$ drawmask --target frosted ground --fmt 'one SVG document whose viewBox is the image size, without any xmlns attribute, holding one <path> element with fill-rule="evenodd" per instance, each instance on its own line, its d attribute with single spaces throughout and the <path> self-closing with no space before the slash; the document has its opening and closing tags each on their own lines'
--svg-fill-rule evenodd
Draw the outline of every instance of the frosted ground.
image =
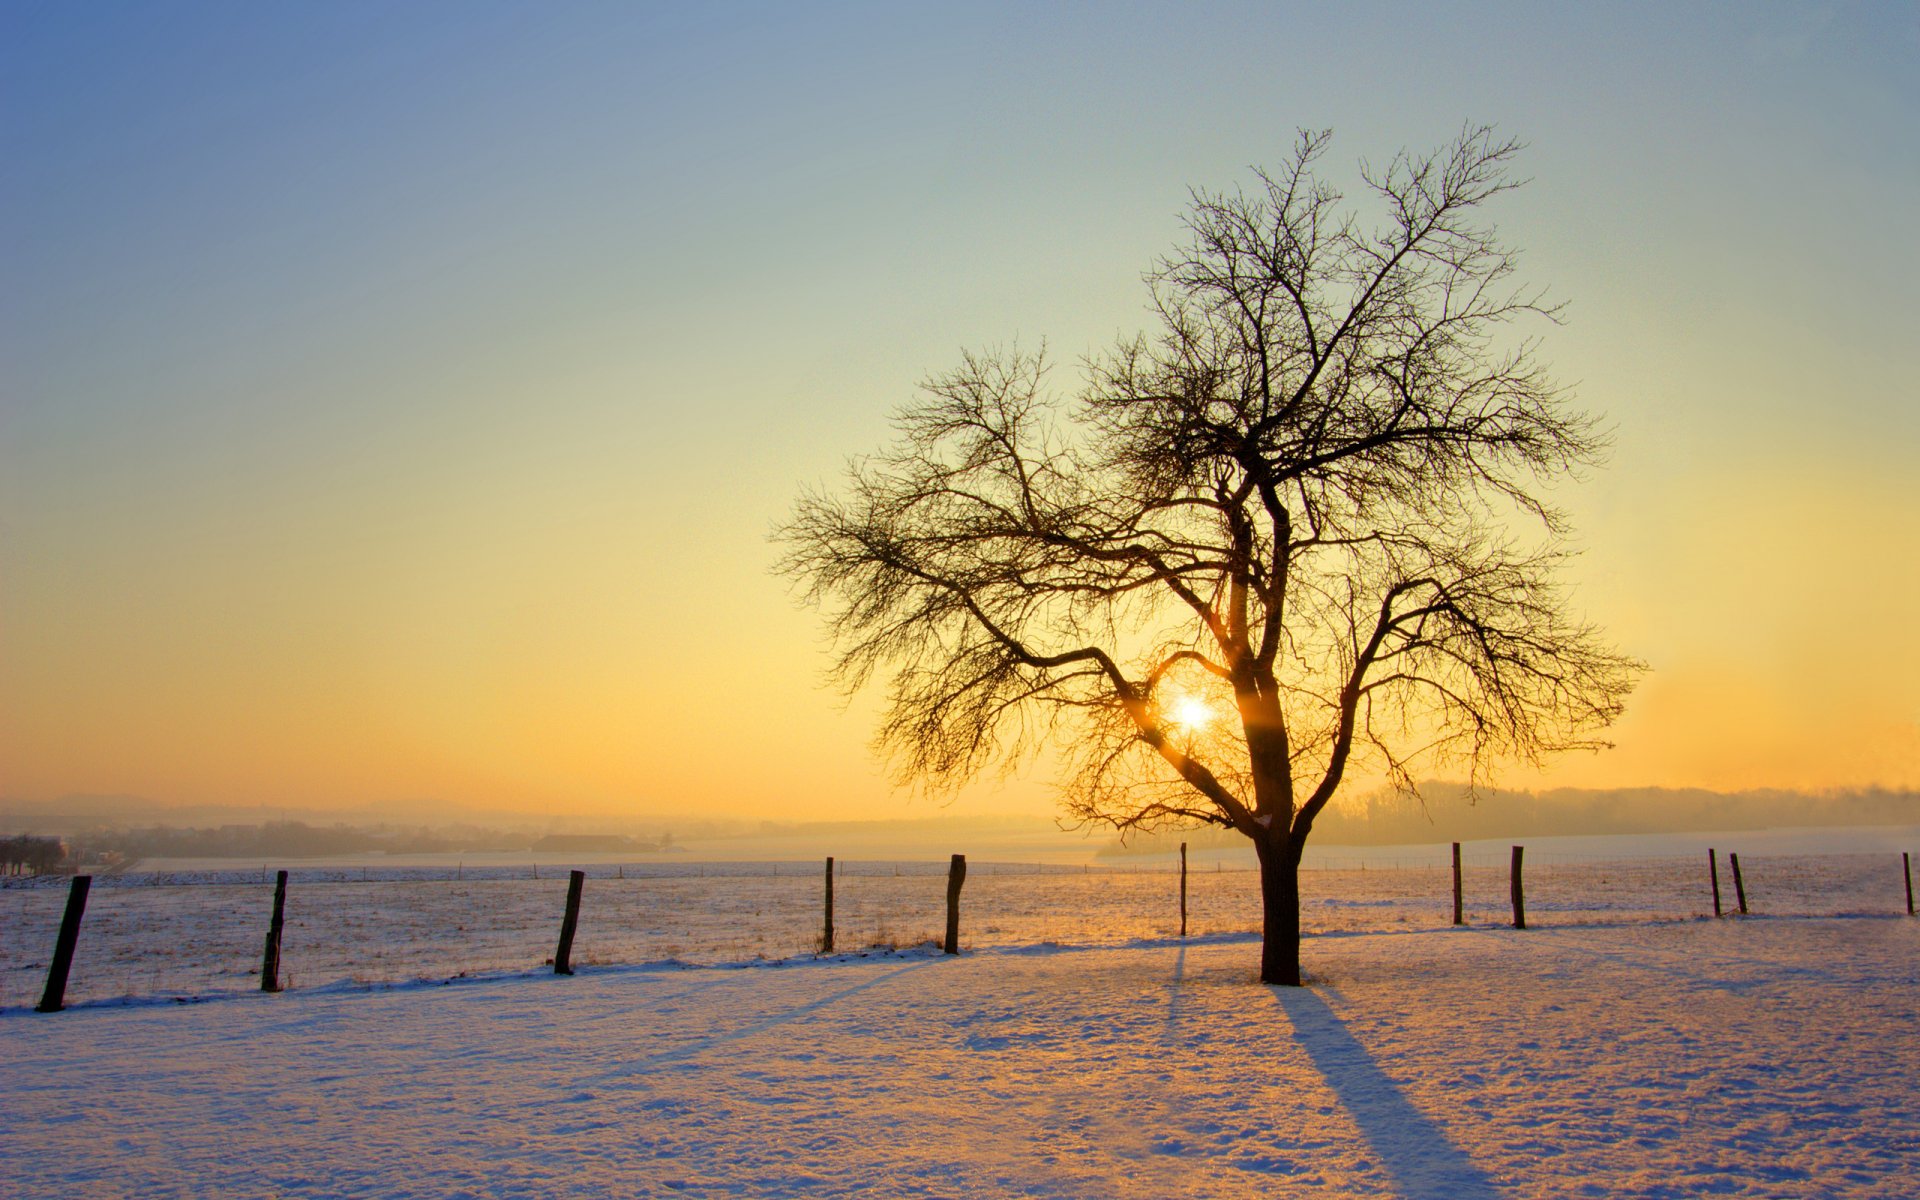
<svg viewBox="0 0 1920 1200">
<path fill-rule="evenodd" d="M 292 989 L 424 981 L 519 971 L 550 961 L 555 949 L 570 859 L 420 857 L 291 864 L 282 979 Z M 1920 845 L 1920 827 L 1534 840 L 1526 853 L 1527 904 L 1532 924 L 1639 924 L 1712 912 L 1705 849 L 1719 846 L 1725 905 L 1735 903 L 1724 852 L 1739 850 L 1755 913 L 1811 915 L 1886 912 L 1902 907 L 1899 851 Z M 818 949 L 824 862 L 657 860 L 588 866 L 574 963 L 600 966 L 669 962 L 712 965 L 792 958 Z M 67 993 L 69 1003 L 208 997 L 254 991 L 273 890 L 269 868 L 203 860 L 95 879 Z M 1080 862 L 971 862 L 963 896 L 963 945 L 970 949 L 1109 945 L 1179 933 L 1177 864 L 1167 858 L 1090 862 L 1083 847 Z M 1310 933 L 1433 930 L 1451 921 L 1451 876 L 1447 846 L 1311 849 L 1303 879 L 1303 924 Z M 912 946 L 944 929 L 945 862 L 839 861 L 835 884 L 837 949 Z M 0 885 L 0 1012 L 38 1001 L 65 899 L 66 881 L 52 878 Z M 1190 875 L 1188 931 L 1198 935 L 1241 933 L 1259 928 L 1258 894 L 1250 854 L 1211 852 Z M 1507 843 L 1470 843 L 1465 850 L 1468 921 L 1499 924 L 1509 919 Z"/>
<path fill-rule="evenodd" d="M 1530 931 L 1504 929 L 1505 879 L 1485 847 L 1469 867 L 1469 928 L 1449 929 L 1442 860 L 1324 867 L 1307 875 L 1308 990 L 1254 985 L 1251 878 L 1226 869 L 1193 877 L 1197 937 L 1173 938 L 1170 873 L 978 872 L 968 878 L 969 953 L 950 959 L 910 945 L 937 920 L 942 881 L 926 867 L 842 876 L 843 948 L 883 922 L 907 950 L 779 958 L 781 940 L 816 933 L 819 874 L 702 876 L 590 878 L 577 961 L 598 921 L 598 950 L 573 979 L 545 974 L 565 878 L 306 880 L 305 940 L 287 940 L 296 989 L 276 997 L 245 990 L 263 924 L 261 883 L 102 883 L 75 968 L 75 989 L 107 975 L 112 912 L 149 959 L 224 963 L 224 937 L 242 962 L 221 979 L 182 966 L 169 986 L 144 987 L 135 969 L 59 1015 L 35 1015 L 13 944 L 51 935 L 59 889 L 7 889 L 6 1091 L 0 1093 L 0 1176 L 10 1194 L 319 1196 L 784 1195 L 1909 1197 L 1920 1193 L 1920 922 L 1904 918 L 1897 852 L 1780 854 L 1835 845 L 1798 839 L 1742 852 L 1754 917 L 1712 921 L 1702 857 L 1622 859 L 1570 844 L 1530 849 Z M 485 940 L 446 925 L 463 904 L 478 928 L 525 910 L 525 934 Z M 669 896 L 704 912 L 727 897 L 707 934 Z M 384 963 L 365 948 L 372 941 L 413 947 Z M 682 954 L 662 957 L 648 938 L 681 937 Z M 198 1004 L 125 997 L 204 996 Z"/>
</svg>

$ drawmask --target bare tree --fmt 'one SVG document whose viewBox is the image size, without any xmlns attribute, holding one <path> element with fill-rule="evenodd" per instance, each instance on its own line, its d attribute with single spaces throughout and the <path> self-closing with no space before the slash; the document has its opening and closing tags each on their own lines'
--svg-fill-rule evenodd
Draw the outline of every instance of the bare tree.
<svg viewBox="0 0 1920 1200">
<path fill-rule="evenodd" d="M 1516 143 L 1475 127 L 1434 153 L 1360 169 L 1377 216 L 1370 225 L 1316 171 L 1329 135 L 1303 132 L 1287 162 L 1246 191 L 1192 193 L 1185 244 L 1147 275 L 1159 328 L 1089 363 L 1077 398 L 1056 395 L 1042 353 L 968 354 L 897 415 L 898 444 L 851 464 L 843 491 L 805 494 L 776 536 L 786 544 L 782 567 L 825 612 L 836 641 L 835 680 L 850 692 L 883 675 L 890 699 L 876 739 L 903 777 L 948 786 L 1052 744 L 1072 762 L 1066 805 L 1077 819 L 1132 829 L 1198 821 L 1233 827 L 1254 843 L 1262 872 L 1264 982 L 1299 984 L 1298 862 L 1316 818 L 1362 765 L 1411 789 L 1414 770 L 1462 766 L 1474 780 L 1499 763 L 1585 745 L 1618 714 L 1639 669 L 1571 613 L 1557 581 L 1567 524 L 1545 485 L 1599 460 L 1605 438 L 1548 377 L 1514 323 L 1557 315 L 1538 293 L 1515 284 L 1515 256 L 1480 219 L 1483 206 L 1512 187 Z"/>
</svg>

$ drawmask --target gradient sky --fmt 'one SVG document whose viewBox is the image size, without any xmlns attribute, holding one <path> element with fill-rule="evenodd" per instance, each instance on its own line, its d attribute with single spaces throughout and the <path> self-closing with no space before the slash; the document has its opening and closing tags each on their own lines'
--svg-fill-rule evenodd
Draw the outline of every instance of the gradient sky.
<svg viewBox="0 0 1920 1200">
<path fill-rule="evenodd" d="M 1298 126 L 1335 128 L 1331 169 L 1437 144 L 1471 120 L 1526 139 L 1529 185 L 1493 213 L 1534 280 L 1571 305 L 1542 356 L 1619 430 L 1612 467 L 1564 495 L 1582 531 L 1579 603 L 1652 668 L 1608 754 L 1564 760 L 1526 785 L 1920 786 L 1920 485 L 1920 284 L 1920 9 L 1912 5 L 500 5 L 0 4 L 0 797 L 124 792 L 178 802 L 360 807 L 426 798 L 511 809 L 861 817 L 929 812 L 888 785 L 866 748 L 872 708 L 822 691 L 820 626 L 769 573 L 768 531 L 799 489 L 887 438 L 886 413 L 967 346 L 1046 339 L 1066 364 L 1146 324 L 1140 272 L 1175 242 L 1188 185 L 1230 186 L 1283 155 Z M 980 784 L 956 811 L 1050 810 L 1042 777 Z"/>
</svg>

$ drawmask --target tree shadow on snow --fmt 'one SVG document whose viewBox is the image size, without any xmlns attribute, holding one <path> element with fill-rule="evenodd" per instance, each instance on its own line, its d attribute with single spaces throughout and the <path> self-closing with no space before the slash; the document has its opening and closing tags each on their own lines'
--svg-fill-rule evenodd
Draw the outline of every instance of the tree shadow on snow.
<svg viewBox="0 0 1920 1200">
<path fill-rule="evenodd" d="M 1500 1195 L 1490 1179 L 1455 1146 L 1440 1127 L 1414 1107 L 1320 996 L 1308 988 L 1274 988 L 1273 994 L 1294 1027 L 1296 1038 L 1354 1120 L 1405 1200 L 1493 1200 Z"/>
</svg>

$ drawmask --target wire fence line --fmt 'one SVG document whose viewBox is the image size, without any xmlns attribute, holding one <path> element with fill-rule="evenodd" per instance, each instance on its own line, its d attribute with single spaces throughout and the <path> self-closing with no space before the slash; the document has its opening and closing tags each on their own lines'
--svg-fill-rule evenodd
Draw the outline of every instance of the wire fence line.
<svg viewBox="0 0 1920 1200">
<path fill-rule="evenodd" d="M 822 869 L 819 860 L 752 860 L 684 862 L 640 861 L 557 865 L 496 859 L 488 862 L 396 866 L 365 864 L 304 867 L 282 863 L 215 868 L 165 869 L 145 867 L 137 861 L 122 870 L 95 873 L 96 887 L 131 887 L 225 885 L 272 882 L 276 869 L 287 869 L 294 883 L 407 882 L 476 882 L 490 880 L 565 880 L 571 869 L 583 870 L 590 879 L 673 879 L 678 878 L 817 879 Z M 969 867 L 975 875 L 1152 875 L 1179 871 L 1178 863 L 1142 862 L 1071 864 L 985 861 Z M 944 860 L 836 860 L 836 877 L 911 877 L 944 876 L 949 866 Z M 46 875 L 0 880 L 0 887 L 65 887 L 65 875 Z M 1251 872 L 1257 867 L 1250 861 L 1221 864 L 1223 872 Z"/>
<path fill-rule="evenodd" d="M 158 868 L 137 859 L 110 869 L 89 868 L 97 888 L 271 883 L 277 869 L 287 869 L 294 883 L 425 882 L 565 879 L 569 869 L 582 869 L 589 878 L 817 878 L 821 869 L 818 860 L 628 861 L 584 864 L 506 860 L 496 855 L 485 861 L 396 866 L 372 863 L 302 867 L 297 860 L 213 868 Z M 981 861 L 969 867 L 975 875 L 1178 875 L 1181 861 L 1171 854 L 1144 854 L 1077 863 Z M 1448 845 L 1437 844 L 1423 857 L 1409 857 L 1401 847 L 1386 855 L 1311 853 L 1301 864 L 1302 875 L 1346 871 L 1425 871 L 1449 869 Z M 944 876 L 948 866 L 943 859 L 836 859 L 836 877 Z M 1259 868 L 1251 850 L 1196 852 L 1192 874 L 1255 874 Z M 1595 864 L 1644 861 L 1618 852 L 1585 852 L 1529 848 L 1528 862 L 1544 865 Z M 1506 867 L 1506 848 L 1468 845 L 1464 858 L 1469 867 Z M 65 887 L 65 873 L 0 878 L 0 889 Z M 1667 861 L 1677 856 L 1663 855 L 1646 861 Z"/>
<path fill-rule="evenodd" d="M 290 871 L 280 982 L 291 989 L 346 983 L 377 984 L 534 969 L 552 959 L 569 877 L 566 867 L 495 863 L 452 867 L 296 867 Z M 654 962 L 709 964 L 788 959 L 818 951 L 822 922 L 822 862 L 612 863 L 582 867 L 587 877 L 573 962 L 577 967 Z M 70 1003 L 141 997 L 194 998 L 256 989 L 273 888 L 272 868 L 103 876 L 89 902 L 67 992 Z M 1110 944 L 1178 934 L 1178 863 L 1072 864 L 982 862 L 971 866 L 963 896 L 962 945 Z M 1707 917 L 1714 911 L 1706 864 L 1693 856 L 1631 859 L 1529 852 L 1525 878 L 1528 925 L 1627 923 Z M 1302 921 L 1306 935 L 1441 930 L 1451 925 L 1451 865 L 1444 845 L 1432 861 L 1322 862 L 1302 872 Z M 1744 855 L 1745 889 L 1755 916 L 1904 915 L 1900 855 Z M 946 862 L 858 860 L 835 863 L 836 949 L 845 952 L 916 945 L 940 938 Z M 65 899 L 64 880 L 51 877 L 0 888 L 0 1009 L 30 1006 L 44 982 Z M 1249 865 L 1215 860 L 1191 869 L 1188 932 L 1194 936 L 1255 931 L 1260 925 L 1260 892 Z M 1469 926 L 1505 925 L 1509 918 L 1507 864 L 1478 857 L 1463 863 L 1464 916 Z"/>
</svg>

